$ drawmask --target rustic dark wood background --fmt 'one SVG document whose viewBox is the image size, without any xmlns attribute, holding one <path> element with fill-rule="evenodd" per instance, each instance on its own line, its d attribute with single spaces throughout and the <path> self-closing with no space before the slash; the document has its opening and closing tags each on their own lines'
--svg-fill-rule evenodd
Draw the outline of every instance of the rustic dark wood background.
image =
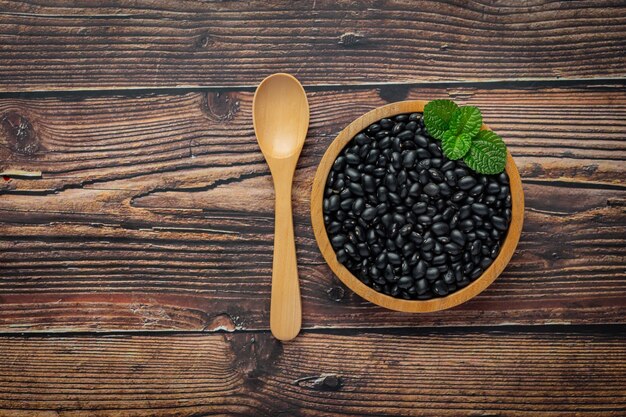
<svg viewBox="0 0 626 417">
<path fill-rule="evenodd" d="M 0 415 L 237 416 L 625 416 L 626 407 L 626 1 L 604 1 L 308 1 L 0 1 L 0 170 L 42 171 L 42 178 L 0 178 Z M 326 266 L 314 242 L 309 216 L 309 194 L 315 169 L 325 149 L 341 129 L 364 112 L 394 100 L 445 98 L 480 106 L 488 123 L 504 137 L 522 173 L 527 206 L 520 246 L 505 273 L 479 297 L 450 311 L 420 315 L 396 313 L 372 306 L 343 287 Z M 255 140 L 251 122 L 252 93 L 259 81 L 277 70 L 293 73 L 304 83 L 311 104 L 311 125 L 296 175 L 294 209 L 303 303 L 303 332 L 293 343 L 278 343 L 268 331 L 273 224 L 273 194 L 269 173 Z"/>
</svg>

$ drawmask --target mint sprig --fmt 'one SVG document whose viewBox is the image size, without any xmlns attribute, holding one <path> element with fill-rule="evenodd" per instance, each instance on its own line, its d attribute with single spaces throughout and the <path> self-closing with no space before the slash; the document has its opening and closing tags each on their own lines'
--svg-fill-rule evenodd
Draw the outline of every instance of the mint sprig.
<svg viewBox="0 0 626 417">
<path fill-rule="evenodd" d="M 481 111 L 475 106 L 457 106 L 452 100 L 433 100 L 424 107 L 424 123 L 429 134 L 435 138 L 442 141 L 442 149 L 445 156 L 452 160 L 457 160 L 462 158 L 467 165 L 476 172 L 484 174 L 497 174 L 505 170 L 507 153 L 505 145 L 501 137 L 489 130 L 481 130 L 483 121 Z"/>
<path fill-rule="evenodd" d="M 426 104 L 424 111 L 424 121 L 430 135 L 439 140 L 443 140 L 443 134 L 448 130 L 452 116 L 458 107 L 452 100 L 433 100 Z"/>
<path fill-rule="evenodd" d="M 464 106 L 459 108 L 452 114 L 450 122 L 449 129 L 457 135 L 464 133 L 472 138 L 477 135 L 482 125 L 482 115 L 479 109 L 473 106 Z"/>
<path fill-rule="evenodd" d="M 472 137 L 466 134 L 462 133 L 459 135 L 455 135 L 451 130 L 444 132 L 442 143 L 442 149 L 444 153 L 448 158 L 452 160 L 456 160 L 461 158 L 466 155 L 470 148 L 472 140 Z"/>
<path fill-rule="evenodd" d="M 505 168 L 507 151 L 504 143 L 500 136 L 489 130 L 481 130 L 473 140 L 470 148 L 464 159 L 465 163 L 472 169 L 483 174 L 497 174 L 502 172 Z"/>
</svg>

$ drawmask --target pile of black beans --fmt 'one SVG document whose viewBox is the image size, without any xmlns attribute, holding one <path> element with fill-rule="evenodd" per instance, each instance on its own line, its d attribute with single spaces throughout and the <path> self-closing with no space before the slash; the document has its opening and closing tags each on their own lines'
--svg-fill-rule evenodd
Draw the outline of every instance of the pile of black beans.
<svg viewBox="0 0 626 417">
<path fill-rule="evenodd" d="M 471 170 L 461 161 L 451 161 L 443 155 L 439 142 L 430 137 L 424 127 L 422 113 L 412 113 L 383 119 L 371 125 L 353 138 L 336 159 L 327 180 L 323 203 L 324 219 L 328 235 L 338 260 L 363 282 L 378 291 L 398 298 L 423 300 L 444 296 L 466 286 L 481 275 L 497 256 L 509 226 L 512 208 L 508 174 L 482 175 Z"/>
</svg>

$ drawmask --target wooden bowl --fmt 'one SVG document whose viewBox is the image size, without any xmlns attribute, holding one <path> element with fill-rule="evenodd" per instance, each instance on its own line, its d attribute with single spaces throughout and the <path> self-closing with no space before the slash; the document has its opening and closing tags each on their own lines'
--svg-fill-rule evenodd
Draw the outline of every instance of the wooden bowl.
<svg viewBox="0 0 626 417">
<path fill-rule="evenodd" d="M 314 233 L 322 254 L 331 269 L 347 287 L 365 299 L 373 303 L 392 310 L 407 312 L 428 312 L 442 310 L 456 306 L 474 297 L 490 285 L 504 269 L 512 257 L 519 240 L 523 223 L 524 199 L 521 181 L 517 168 L 510 154 L 507 154 L 506 171 L 509 177 L 512 200 L 512 220 L 498 256 L 482 275 L 463 288 L 454 292 L 447 296 L 428 300 L 405 300 L 383 294 L 364 284 L 336 259 L 336 255 L 327 234 L 323 218 L 323 197 L 328 175 L 336 158 L 350 140 L 369 125 L 381 119 L 405 113 L 422 112 L 427 101 L 416 100 L 398 102 L 377 108 L 358 118 L 344 129 L 330 145 L 322 158 L 314 179 L 311 198 L 311 214 Z M 485 124 L 481 129 L 489 129 Z"/>
</svg>

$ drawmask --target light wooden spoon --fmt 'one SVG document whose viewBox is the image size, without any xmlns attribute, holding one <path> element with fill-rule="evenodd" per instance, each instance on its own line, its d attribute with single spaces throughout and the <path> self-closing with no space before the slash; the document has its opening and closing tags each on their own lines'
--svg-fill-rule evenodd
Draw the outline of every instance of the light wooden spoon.
<svg viewBox="0 0 626 417">
<path fill-rule="evenodd" d="M 265 78 L 256 90 L 253 102 L 253 118 L 255 133 L 262 152 L 269 166 L 273 179 L 275 191 L 275 224 L 270 323 L 271 332 L 278 340 L 291 340 L 299 333 L 301 326 L 301 305 L 294 237 L 291 201 L 292 182 L 297 161 L 304 143 L 309 123 L 309 107 L 305 92 L 298 80 L 289 74 L 277 73 Z"/>
</svg>

